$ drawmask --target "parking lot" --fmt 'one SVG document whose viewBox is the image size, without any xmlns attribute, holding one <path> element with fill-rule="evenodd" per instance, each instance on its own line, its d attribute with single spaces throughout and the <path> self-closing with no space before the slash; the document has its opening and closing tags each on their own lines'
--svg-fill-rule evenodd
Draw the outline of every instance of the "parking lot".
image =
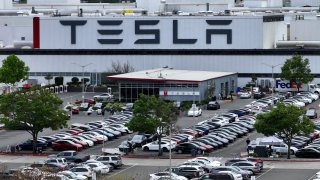
<svg viewBox="0 0 320 180">
<path fill-rule="evenodd" d="M 137 149 L 134 155 L 142 155 L 148 159 L 130 159 L 124 158 L 124 166 L 120 169 L 114 171 L 106 176 L 105 179 L 117 179 L 122 178 L 129 179 L 133 178 L 138 179 L 149 179 L 149 174 L 152 173 L 161 171 L 165 169 L 169 166 L 169 160 L 149 159 L 147 158 L 157 158 L 157 152 L 147 152 Z M 256 176 L 256 179 L 286 179 L 290 180 L 311 179 L 318 170 L 320 163 L 308 163 L 304 165 L 300 162 L 292 163 L 288 164 L 280 162 L 267 162 L 266 168 L 261 173 Z M 180 128 L 187 128 L 193 126 L 199 122 L 209 118 L 216 114 L 229 111 L 229 110 L 242 107 L 250 103 L 253 99 L 236 99 L 232 102 L 221 102 L 221 110 L 203 110 L 203 115 L 198 117 L 192 117 L 180 116 L 177 125 Z M 223 161 L 228 158 L 239 157 L 242 152 L 246 152 L 246 144 L 245 140 L 248 138 L 255 139 L 264 135 L 253 132 L 246 136 L 238 139 L 233 143 L 226 147 L 214 151 L 208 156 L 217 158 Z M 6 149 L 7 145 L 13 145 L 27 139 L 26 137 L 31 137 L 26 131 L 2 131 L 0 133 L 0 147 L 3 152 Z M 84 123 L 103 119 L 103 117 L 95 114 L 88 116 L 81 112 L 79 115 L 73 115 L 71 120 L 67 121 L 69 125 L 76 122 L 79 123 Z M 122 141 L 128 139 L 128 135 L 127 135 L 111 141 L 107 141 L 103 147 L 112 148 L 117 148 Z M 67 93 L 60 96 L 64 100 L 64 104 L 71 101 L 71 102 L 81 98 L 81 94 L 77 93 Z M 80 154 L 94 154 L 98 155 L 101 154 L 101 149 L 104 145 L 98 145 L 84 150 Z M 15 168 L 25 164 L 21 162 L 8 162 L 2 161 L 2 157 L 0 157 L 0 162 L 8 168 L 6 169 Z M 56 132 L 46 129 L 40 135 L 50 135 Z M 172 165 L 179 165 L 183 160 L 174 159 Z M 318 107 L 319 103 L 319 100 L 312 104 L 313 107 Z M 87 94 L 85 98 L 89 98 L 96 94 Z M 57 153 L 50 149 L 45 153 Z M 164 157 L 168 157 L 168 153 L 164 151 Z M 173 153 L 173 158 L 181 156 Z M 154 165 L 154 161 L 157 161 L 157 166 Z M 188 155 L 184 155 L 185 159 Z"/>
</svg>

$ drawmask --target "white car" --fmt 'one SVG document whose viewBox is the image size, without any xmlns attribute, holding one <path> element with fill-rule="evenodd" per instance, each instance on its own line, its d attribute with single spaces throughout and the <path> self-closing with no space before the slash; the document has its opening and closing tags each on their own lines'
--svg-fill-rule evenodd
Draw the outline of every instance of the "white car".
<svg viewBox="0 0 320 180">
<path fill-rule="evenodd" d="M 159 146 L 158 141 L 154 141 L 154 142 L 149 143 L 142 146 L 142 149 L 145 151 L 149 151 L 149 150 L 153 151 L 157 151 L 159 150 Z M 161 147 L 163 150 L 164 151 L 169 151 L 170 149 L 174 149 L 176 145 L 172 143 L 171 142 L 171 146 L 170 147 L 170 142 L 165 141 L 161 141 Z"/>
<path fill-rule="evenodd" d="M 65 176 L 69 179 L 80 180 L 85 180 L 89 179 L 87 177 L 82 175 L 78 175 L 70 171 L 63 171 L 58 173 L 59 174 L 61 174 Z"/>
<path fill-rule="evenodd" d="M 77 167 L 71 168 L 70 171 L 78 175 L 82 175 L 87 177 L 90 178 L 92 177 L 92 171 L 90 167 L 86 166 L 79 166 Z"/>
<path fill-rule="evenodd" d="M 105 100 L 111 100 L 113 97 L 114 96 L 108 93 L 102 93 L 104 94 L 97 95 L 93 97 L 95 101 L 96 100 L 100 100 L 98 99 Z"/>
<path fill-rule="evenodd" d="M 202 115 L 202 111 L 201 108 L 197 107 L 194 107 L 190 108 L 188 112 L 188 116 L 197 116 L 195 117 L 200 116 Z"/>
<path fill-rule="evenodd" d="M 210 169 L 212 169 L 214 167 L 221 166 L 221 162 L 217 161 L 211 161 L 209 162 L 205 160 L 201 159 L 192 159 L 188 161 L 191 162 L 195 162 L 201 164 L 203 164 L 205 168 Z"/>
<path fill-rule="evenodd" d="M 305 103 L 303 102 L 301 102 L 295 99 L 287 99 L 282 102 L 289 102 L 294 103 L 292 104 L 298 107 L 305 107 Z"/>
<path fill-rule="evenodd" d="M 82 133 L 79 135 L 83 134 L 87 134 L 92 135 L 95 137 L 101 138 L 105 141 L 108 141 L 108 137 L 104 135 L 102 135 L 98 133 L 93 131 L 89 131 L 89 132 Z"/>
<path fill-rule="evenodd" d="M 240 98 L 242 99 L 246 99 L 251 98 L 252 95 L 251 92 L 243 92 L 245 93 L 241 93 Z"/>
<path fill-rule="evenodd" d="M 183 176 L 180 176 L 172 172 L 171 173 L 171 179 L 170 176 L 170 172 L 157 172 L 159 173 L 150 174 L 150 180 L 168 179 L 175 180 L 187 180 L 189 179 Z"/>
<path fill-rule="evenodd" d="M 242 175 L 240 174 L 234 173 L 236 172 L 228 171 L 220 171 L 217 173 L 227 173 L 232 175 L 234 179 L 235 180 L 243 180 Z"/>
<path fill-rule="evenodd" d="M 110 170 L 109 166 L 102 164 L 104 163 L 98 162 L 90 162 L 85 164 L 90 167 L 93 171 L 97 173 L 106 174 L 110 172 Z"/>
<path fill-rule="evenodd" d="M 76 139 L 80 141 L 82 141 L 88 144 L 89 148 L 90 147 L 94 146 L 94 142 L 92 141 L 79 136 L 73 136 L 72 138 Z"/>
<path fill-rule="evenodd" d="M 216 119 L 211 119 L 210 122 L 216 123 L 222 126 L 223 126 L 229 123 L 228 121 L 222 118 L 214 118 Z"/>
<path fill-rule="evenodd" d="M 128 133 L 133 133 L 133 131 L 129 130 L 128 127 L 124 126 L 126 125 L 120 124 L 111 124 L 108 126 L 114 127 L 118 129 L 120 129 L 124 130 Z"/>
</svg>

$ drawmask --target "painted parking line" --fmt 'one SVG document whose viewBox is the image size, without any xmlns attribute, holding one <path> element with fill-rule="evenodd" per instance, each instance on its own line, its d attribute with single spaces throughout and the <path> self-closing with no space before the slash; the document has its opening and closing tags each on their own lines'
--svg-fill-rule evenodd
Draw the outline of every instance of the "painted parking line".
<svg viewBox="0 0 320 180">
<path fill-rule="evenodd" d="M 265 172 L 256 177 L 256 179 L 258 179 L 266 174 L 272 170 L 274 168 L 271 168 L 269 169 Z"/>
<path fill-rule="evenodd" d="M 310 180 L 315 179 L 313 178 L 317 175 L 315 174 L 313 175 L 309 178 L 306 180 Z"/>
<path fill-rule="evenodd" d="M 109 178 L 119 174 L 132 168 L 138 165 L 139 164 L 136 164 L 132 165 L 129 167 L 120 171 L 113 174 L 107 177 Z"/>
</svg>

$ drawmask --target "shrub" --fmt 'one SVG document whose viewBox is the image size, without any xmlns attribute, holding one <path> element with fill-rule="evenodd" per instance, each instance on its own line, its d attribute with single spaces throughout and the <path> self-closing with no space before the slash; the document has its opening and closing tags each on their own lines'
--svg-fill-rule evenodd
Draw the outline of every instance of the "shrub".
<svg viewBox="0 0 320 180">
<path fill-rule="evenodd" d="M 62 85 L 63 85 L 64 78 L 60 76 L 61 77 L 55 77 L 55 85 L 59 85 L 57 86 Z"/>
</svg>

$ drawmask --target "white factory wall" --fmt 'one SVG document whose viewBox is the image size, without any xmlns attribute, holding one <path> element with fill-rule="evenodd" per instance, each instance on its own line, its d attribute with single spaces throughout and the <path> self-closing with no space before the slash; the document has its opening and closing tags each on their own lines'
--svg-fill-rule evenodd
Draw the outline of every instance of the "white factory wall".
<svg viewBox="0 0 320 180">
<path fill-rule="evenodd" d="M 12 47 L 14 43 L 14 41 L 22 41 L 23 36 L 26 39 L 23 41 L 32 41 L 33 39 L 32 17 L 17 17 L 5 16 L 1 16 L 0 21 L 0 44 L 3 44 L 4 48 L 6 46 Z"/>
<path fill-rule="evenodd" d="M 3 9 L 12 9 L 13 5 L 12 7 L 12 0 L 1 0 L 0 3 L 0 7 L 1 11 Z"/>
<path fill-rule="evenodd" d="M 309 6 L 313 6 L 318 7 L 320 3 L 320 0 L 291 0 L 291 7 L 300 7 L 308 5 Z"/>
<path fill-rule="evenodd" d="M 292 21 L 290 24 L 290 34 L 291 40 L 304 41 L 320 41 L 320 33 L 319 35 L 320 21 L 318 20 L 300 20 L 298 21 Z"/>
<path fill-rule="evenodd" d="M 153 55 L 155 56 L 146 55 L 91 55 L 93 56 L 85 55 L 18 55 L 30 68 L 30 72 L 80 72 L 83 70 L 78 66 L 71 63 L 75 62 L 81 65 L 91 63 L 93 63 L 85 68 L 85 72 L 106 72 L 111 69 L 112 62 L 117 62 L 124 63 L 128 61 L 134 68 L 137 71 L 157 68 L 166 66 L 171 67 L 176 69 L 191 70 L 218 71 L 222 71 L 254 74 L 255 73 L 264 73 L 271 74 L 271 67 L 264 65 L 264 63 L 272 65 L 284 63 L 287 58 L 292 58 L 288 55 L 272 55 L 268 56 L 248 55 L 236 55 L 232 56 L 224 55 L 219 56 L 203 55 Z M 303 56 L 310 60 L 310 65 L 312 73 L 320 74 L 320 56 Z M 239 77 L 239 85 L 244 86 L 248 79 L 243 80 Z M 280 73 L 282 67 L 278 66 L 274 68 L 274 73 Z M 40 82 L 45 82 L 43 76 L 38 78 Z M 0 55 L 1 60 L 7 56 Z"/>
<path fill-rule="evenodd" d="M 27 4 L 48 4 L 63 3 L 74 4 L 78 4 L 82 1 L 78 0 L 27 0 Z"/>
<path fill-rule="evenodd" d="M 267 49 L 271 49 L 275 48 L 275 42 L 281 40 L 286 40 L 287 36 L 287 26 L 285 22 L 283 21 L 279 21 L 275 22 L 267 22 L 263 23 L 263 47 Z"/>
</svg>

